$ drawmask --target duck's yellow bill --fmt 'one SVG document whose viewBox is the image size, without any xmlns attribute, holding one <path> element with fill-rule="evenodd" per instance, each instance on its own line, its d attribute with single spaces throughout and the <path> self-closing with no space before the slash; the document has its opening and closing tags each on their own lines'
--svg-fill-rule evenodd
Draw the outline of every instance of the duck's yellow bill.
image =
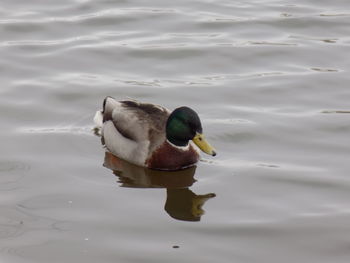
<svg viewBox="0 0 350 263">
<path fill-rule="evenodd" d="M 215 157 L 216 153 L 212 146 L 207 142 L 202 134 L 198 133 L 197 133 L 193 139 L 192 139 L 195 144 L 204 152 Z"/>
</svg>

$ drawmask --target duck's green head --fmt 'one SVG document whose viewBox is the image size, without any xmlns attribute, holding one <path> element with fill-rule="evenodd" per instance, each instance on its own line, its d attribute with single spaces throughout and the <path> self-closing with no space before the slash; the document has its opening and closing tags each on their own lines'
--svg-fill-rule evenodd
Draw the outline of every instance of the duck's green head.
<svg viewBox="0 0 350 263">
<path fill-rule="evenodd" d="M 174 110 L 170 115 L 167 121 L 166 128 L 166 136 L 168 140 L 173 144 L 177 146 L 187 146 L 190 139 L 204 152 L 210 155 L 215 156 L 216 152 L 205 139 L 202 133 L 202 126 L 199 117 L 195 111 L 187 107 L 181 107 Z"/>
</svg>

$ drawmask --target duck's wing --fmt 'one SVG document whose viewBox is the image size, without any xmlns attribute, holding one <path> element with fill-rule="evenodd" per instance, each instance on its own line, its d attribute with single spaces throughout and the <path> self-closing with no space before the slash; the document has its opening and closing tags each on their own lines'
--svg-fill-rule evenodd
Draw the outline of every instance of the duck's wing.
<svg viewBox="0 0 350 263">
<path fill-rule="evenodd" d="M 147 103 L 143 103 L 136 101 L 118 101 L 111 97 L 107 97 L 104 102 L 103 111 L 103 122 L 112 121 L 116 129 L 125 137 L 131 140 L 138 142 L 146 140 L 151 140 L 151 144 L 158 137 L 165 136 L 165 128 L 166 122 L 170 114 L 169 110 L 161 106 Z"/>
<path fill-rule="evenodd" d="M 101 111 L 103 118 L 102 135 L 107 149 L 117 156 L 123 159 L 138 165 L 144 166 L 146 161 L 155 149 L 165 141 L 165 130 L 166 122 L 170 113 L 167 109 L 160 106 L 134 101 L 117 101 L 113 98 L 107 97 L 104 102 L 103 111 Z"/>
</svg>

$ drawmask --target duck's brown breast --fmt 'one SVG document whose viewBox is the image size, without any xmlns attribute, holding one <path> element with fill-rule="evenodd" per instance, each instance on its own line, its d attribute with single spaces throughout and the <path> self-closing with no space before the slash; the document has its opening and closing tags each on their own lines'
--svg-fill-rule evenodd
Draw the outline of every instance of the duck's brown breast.
<svg viewBox="0 0 350 263">
<path fill-rule="evenodd" d="M 182 150 L 184 149 L 176 148 L 166 141 L 160 147 L 156 149 L 150 157 L 146 161 L 146 166 L 153 169 L 172 170 L 176 170 L 184 168 L 193 165 L 199 161 L 199 155 L 193 145 L 189 145 L 188 149 Z"/>
</svg>

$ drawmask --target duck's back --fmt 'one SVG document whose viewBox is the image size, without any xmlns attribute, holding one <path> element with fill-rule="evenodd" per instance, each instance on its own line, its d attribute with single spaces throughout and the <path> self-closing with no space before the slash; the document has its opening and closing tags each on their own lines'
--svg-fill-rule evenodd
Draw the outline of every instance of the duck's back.
<svg viewBox="0 0 350 263">
<path fill-rule="evenodd" d="M 105 140 L 106 146 L 113 153 L 127 160 L 132 157 L 128 155 L 132 155 L 134 159 L 138 155 L 143 155 L 136 158 L 140 161 L 138 164 L 142 165 L 145 163 L 139 163 L 148 159 L 150 154 L 165 141 L 165 128 L 167 120 L 170 114 L 169 110 L 163 107 L 157 105 L 146 103 L 142 103 L 135 101 L 118 101 L 111 97 L 107 97 L 104 101 L 102 114 L 103 116 L 103 125 L 102 134 Z M 123 138 L 123 143 L 115 142 L 116 138 L 114 139 L 111 137 L 113 129 L 120 133 Z M 122 145 L 126 143 L 131 145 Z M 115 145 L 117 143 L 120 145 Z"/>
</svg>

